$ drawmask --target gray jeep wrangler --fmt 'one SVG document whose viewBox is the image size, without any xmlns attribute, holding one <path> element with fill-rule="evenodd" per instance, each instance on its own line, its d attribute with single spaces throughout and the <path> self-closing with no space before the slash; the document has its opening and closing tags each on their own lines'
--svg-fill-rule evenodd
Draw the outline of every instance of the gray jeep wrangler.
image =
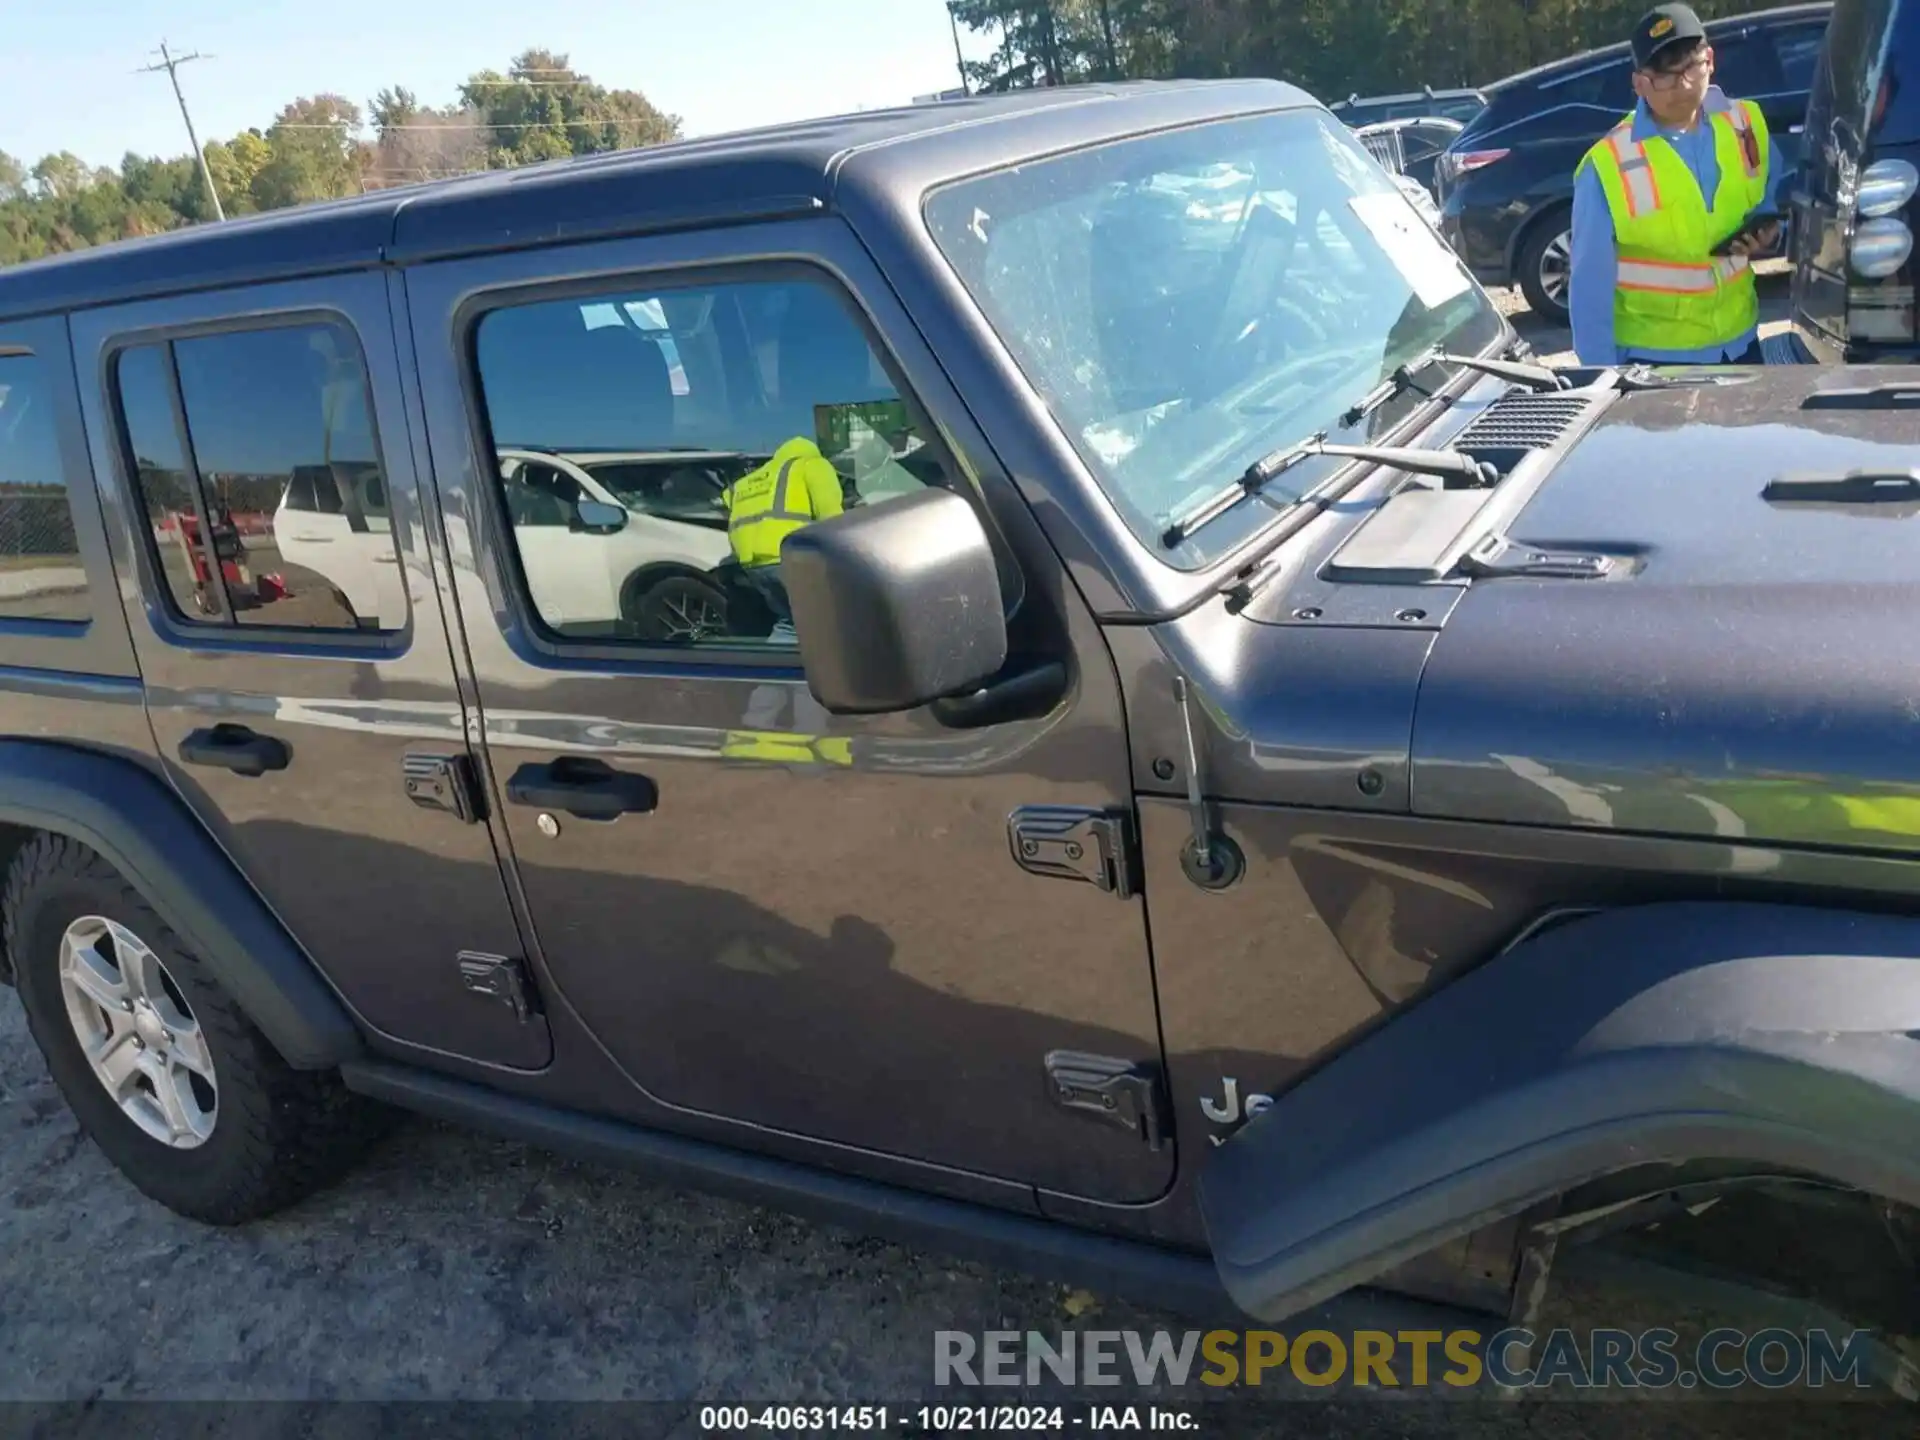
<svg viewBox="0 0 1920 1440">
<path fill-rule="evenodd" d="M 1750 1227 L 1841 1228 L 1907 1241 L 1920 1170 L 1920 445 L 1892 371 L 1544 369 L 1344 125 L 1278 82 L 1089 86 L 904 109 L 435 184 L 144 239 L 0 273 L 0 778 L 6 965 L 51 1072 L 85 1130 L 135 1185 L 175 1211 L 221 1225 L 263 1216 L 338 1176 L 397 1106 L 1196 1309 L 1229 1299 L 1266 1319 L 1385 1288 L 1482 1316 L 1527 1317 L 1554 1265 L 1591 1234 L 1704 1232 L 1744 1206 L 1748 1269 L 1781 1252 Z M 1898 1305 L 1912 1305 L 1911 1251 L 1895 1244 Z"/>
</svg>

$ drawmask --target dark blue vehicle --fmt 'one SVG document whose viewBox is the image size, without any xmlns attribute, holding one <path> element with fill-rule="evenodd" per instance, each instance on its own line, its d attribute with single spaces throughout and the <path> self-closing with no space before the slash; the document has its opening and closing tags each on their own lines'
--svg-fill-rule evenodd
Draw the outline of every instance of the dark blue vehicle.
<svg viewBox="0 0 1920 1440">
<path fill-rule="evenodd" d="M 1916 325 L 1914 235 L 1920 224 L 1920 8 L 1910 0 L 1838 0 L 1810 102 L 1801 181 L 1792 200 L 1794 270 L 1792 316 L 1798 358 L 1820 361 L 1901 362 L 1920 360 L 1920 326 Z"/>
</svg>

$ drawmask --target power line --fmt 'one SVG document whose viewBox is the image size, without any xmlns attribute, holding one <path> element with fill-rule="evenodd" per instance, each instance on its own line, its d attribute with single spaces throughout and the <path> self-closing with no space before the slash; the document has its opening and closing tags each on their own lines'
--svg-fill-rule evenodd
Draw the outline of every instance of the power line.
<svg viewBox="0 0 1920 1440">
<path fill-rule="evenodd" d="M 213 58 L 196 52 L 180 57 L 171 56 L 163 39 L 158 52 L 162 58 L 159 64 L 143 67 L 137 73 L 151 73 L 163 70 L 167 72 L 177 99 L 201 175 L 212 202 L 216 218 L 223 221 L 225 217 L 219 194 L 203 151 L 198 141 L 177 75 L 178 66 L 197 60 Z"/>
<path fill-rule="evenodd" d="M 447 123 L 419 124 L 403 121 L 391 126 L 391 133 L 445 131 L 483 131 L 551 128 L 595 128 L 644 123 L 640 117 L 622 117 L 613 119 L 595 120 L 587 119 L 484 123 Z M 267 134 L 275 130 L 313 130 L 352 133 L 344 123 L 310 122 L 276 122 L 261 133 Z"/>
</svg>

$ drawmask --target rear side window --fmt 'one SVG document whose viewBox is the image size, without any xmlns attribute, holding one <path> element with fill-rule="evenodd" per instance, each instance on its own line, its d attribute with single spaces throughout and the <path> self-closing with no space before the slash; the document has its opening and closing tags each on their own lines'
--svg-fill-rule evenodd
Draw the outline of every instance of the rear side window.
<svg viewBox="0 0 1920 1440">
<path fill-rule="evenodd" d="M 1714 82 L 1731 98 L 1780 95 L 1788 88 L 1782 82 L 1773 49 L 1765 32 L 1737 31 L 1711 40 L 1714 53 Z"/>
<path fill-rule="evenodd" d="M 83 622 L 90 618 L 86 587 L 58 445 L 57 434 L 40 358 L 33 355 L 0 355 L 0 618 Z"/>
<path fill-rule="evenodd" d="M 1594 107 L 1623 115 L 1633 109 L 1636 99 L 1632 84 L 1630 60 L 1624 58 L 1616 62 L 1602 65 L 1557 82 L 1542 83 L 1540 94 L 1540 108 L 1544 110 L 1559 106 L 1576 105 Z"/>
<path fill-rule="evenodd" d="M 1780 83 L 1784 91 L 1790 93 L 1810 91 L 1828 26 L 1824 24 L 1784 27 L 1768 33 L 1780 71 Z"/>
<path fill-rule="evenodd" d="M 122 351 L 115 374 L 131 469 L 173 609 L 188 622 L 332 631 L 396 632 L 406 624 L 406 599 L 375 432 L 364 362 L 355 337 L 342 325 L 324 322 L 191 337 Z"/>
</svg>

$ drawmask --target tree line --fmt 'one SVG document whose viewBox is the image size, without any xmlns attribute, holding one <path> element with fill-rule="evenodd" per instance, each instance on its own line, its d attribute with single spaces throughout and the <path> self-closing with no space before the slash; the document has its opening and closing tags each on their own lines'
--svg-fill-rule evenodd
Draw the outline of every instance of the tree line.
<svg viewBox="0 0 1920 1440">
<path fill-rule="evenodd" d="M 1478 84 L 1624 36 L 1650 0 L 950 0 L 950 10 L 983 55 L 964 64 L 969 89 L 998 90 L 1115 78 L 1269 76 L 1293 81 L 1328 102 L 1359 93 Z M 605 88 L 571 66 L 568 55 L 529 48 L 502 71 L 478 71 L 442 106 L 427 105 L 404 86 L 383 90 L 363 107 L 338 93 L 303 97 L 283 106 L 270 125 L 204 145 L 206 167 L 229 217 L 485 169 L 658 143 L 680 137 L 680 117 L 661 112 L 638 90 Z M 66 151 L 29 165 L 0 151 L 0 265 L 209 220 L 215 212 L 193 156 L 162 158 L 128 153 L 119 167 L 92 167 Z M 1693 0 L 1703 19 L 1764 8 L 1778 0 Z"/>
<path fill-rule="evenodd" d="M 964 66 L 971 88 L 993 90 L 1114 78 L 1263 76 L 1292 81 L 1328 103 L 1359 94 L 1480 85 L 1589 48 L 1622 40 L 1654 0 L 950 0 L 954 17 L 991 46 L 989 54 Z M 1785 0 L 1691 0 L 1703 20 L 1769 8 Z"/>
<path fill-rule="evenodd" d="M 303 97 L 285 105 L 268 126 L 206 143 L 202 152 L 225 214 L 233 216 L 470 172 L 663 142 L 680 136 L 681 120 L 658 109 L 639 91 L 605 88 L 570 66 L 567 55 L 529 48 L 501 72 L 489 69 L 473 74 L 446 106 L 427 105 L 406 87 L 385 88 L 364 107 L 337 93 Z M 92 167 L 68 151 L 49 155 L 30 166 L 0 151 L 0 265 L 209 220 L 216 214 L 193 155 L 163 158 L 128 153 L 119 167 Z"/>
</svg>

